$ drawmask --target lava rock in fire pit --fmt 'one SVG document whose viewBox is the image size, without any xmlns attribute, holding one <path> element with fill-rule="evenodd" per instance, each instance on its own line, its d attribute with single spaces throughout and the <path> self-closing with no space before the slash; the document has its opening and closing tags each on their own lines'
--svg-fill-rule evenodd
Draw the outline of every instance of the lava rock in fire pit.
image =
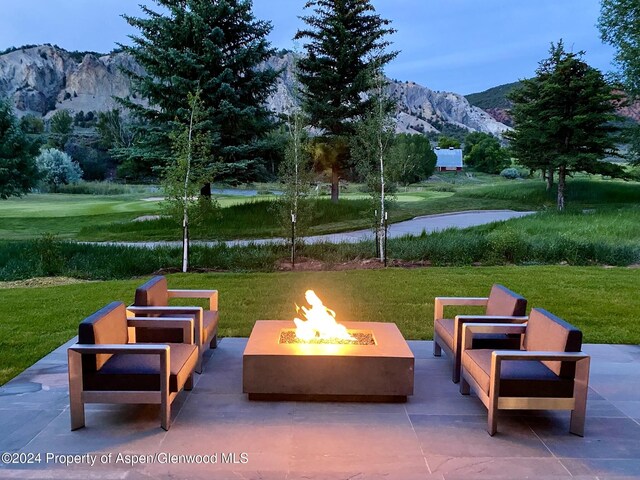
<svg viewBox="0 0 640 480">
<path fill-rule="evenodd" d="M 283 330 L 280 335 L 279 344 L 337 344 L 360 345 L 375 345 L 374 337 L 371 333 L 351 332 L 350 333 L 356 340 L 345 340 L 336 338 L 330 339 L 325 339 L 317 338 L 307 341 L 297 338 L 294 330 Z"/>
</svg>

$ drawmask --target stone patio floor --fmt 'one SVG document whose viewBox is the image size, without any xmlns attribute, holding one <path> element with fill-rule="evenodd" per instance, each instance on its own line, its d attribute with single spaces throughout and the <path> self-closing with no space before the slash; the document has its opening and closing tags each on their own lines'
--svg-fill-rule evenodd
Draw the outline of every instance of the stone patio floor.
<svg viewBox="0 0 640 480">
<path fill-rule="evenodd" d="M 193 392 L 182 392 L 174 403 L 172 428 L 167 433 L 159 427 L 158 406 L 87 405 L 86 428 L 73 432 L 69 431 L 66 355 L 65 344 L 0 388 L 0 452 L 41 454 L 40 463 L 17 465 L 0 461 L 0 478 L 41 479 L 149 479 L 153 478 L 194 479 L 472 479 L 566 479 L 607 479 L 640 478 L 640 346 L 608 345 L 585 345 L 584 350 L 592 356 L 589 398 L 585 438 L 568 434 L 569 412 L 509 412 L 500 416 L 498 434 L 491 438 L 486 432 L 486 411 L 477 397 L 462 397 L 450 379 L 451 365 L 445 357 L 433 358 L 431 342 L 409 341 L 416 358 L 415 393 L 406 404 L 356 404 L 281 402 L 249 402 L 242 393 L 242 353 L 247 339 L 224 338 L 217 349 L 209 352 L 204 374 L 197 377 Z M 162 463 L 167 455 L 218 455 L 216 464 Z M 45 454 L 95 454 L 95 464 L 64 465 Z M 152 463 L 134 465 L 118 462 L 118 454 L 151 455 Z"/>
</svg>

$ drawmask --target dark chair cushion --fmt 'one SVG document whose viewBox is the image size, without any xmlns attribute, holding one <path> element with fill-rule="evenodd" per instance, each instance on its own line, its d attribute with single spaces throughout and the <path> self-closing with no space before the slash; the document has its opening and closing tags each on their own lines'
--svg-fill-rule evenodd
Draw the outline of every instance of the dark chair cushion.
<svg viewBox="0 0 640 480">
<path fill-rule="evenodd" d="M 176 328 L 152 328 L 136 327 L 136 343 L 183 343 L 183 330 Z M 183 317 L 192 318 L 191 316 L 177 315 L 171 315 L 172 318 L 176 318 Z"/>
<path fill-rule="evenodd" d="M 166 278 L 163 276 L 155 276 L 145 283 L 136 289 L 134 304 L 136 306 L 168 306 L 168 288 Z"/>
<path fill-rule="evenodd" d="M 160 389 L 160 365 L 159 354 L 114 354 L 98 371 L 84 376 L 83 381 L 85 390 L 109 391 L 129 391 L 133 390 L 146 391 L 156 391 Z M 178 344 L 170 343 L 170 371 L 169 388 L 171 392 L 178 392 L 195 368 L 198 358 L 197 346 L 190 344 Z"/>
<path fill-rule="evenodd" d="M 83 344 L 124 344 L 128 343 L 128 330 L 125 305 L 121 302 L 112 302 L 83 320 L 79 325 L 78 334 L 78 343 Z M 108 361 L 111 356 L 110 354 L 99 354 L 97 355 L 83 355 L 82 359 L 84 372 L 94 372 L 99 369 Z"/>
<path fill-rule="evenodd" d="M 521 339 L 520 335 L 494 334 L 478 334 L 473 337 L 472 349 L 510 350 L 520 350 Z"/>
<path fill-rule="evenodd" d="M 501 361 L 500 390 L 500 397 L 573 397 L 573 380 L 559 377 L 555 374 L 540 361 L 524 361 Z M 462 359 L 463 368 L 476 380 L 484 392 L 489 394 L 492 350 L 488 349 L 480 350 L 465 350 Z"/>
<path fill-rule="evenodd" d="M 535 308 L 531 311 L 527 325 L 523 343 L 524 348 L 529 351 L 547 351 L 570 352 L 577 352 L 581 351 L 582 338 L 582 332 L 577 328 L 554 315 L 543 309 Z M 546 361 L 542 362 L 557 375 L 567 378 L 572 378 L 575 374 L 575 362 L 564 362 Z"/>
<path fill-rule="evenodd" d="M 526 313 L 527 302 L 525 298 L 499 284 L 494 284 L 489 295 L 486 310 L 486 315 L 495 316 L 524 316 Z"/>
</svg>

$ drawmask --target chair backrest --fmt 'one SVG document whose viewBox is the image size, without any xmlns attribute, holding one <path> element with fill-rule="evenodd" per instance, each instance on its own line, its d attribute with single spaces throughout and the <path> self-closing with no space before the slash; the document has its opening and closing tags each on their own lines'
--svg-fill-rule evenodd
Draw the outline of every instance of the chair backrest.
<svg viewBox="0 0 640 480">
<path fill-rule="evenodd" d="M 78 343 L 83 344 L 124 344 L 128 343 L 128 330 L 125 305 L 121 302 L 112 302 L 83 320 L 79 325 L 78 336 Z M 97 355 L 83 355 L 83 372 L 88 373 L 98 371 L 111 356 L 111 354 L 99 354 Z"/>
<path fill-rule="evenodd" d="M 526 314 L 527 300 L 523 297 L 516 293 L 499 284 L 494 284 L 489 295 L 486 310 L 486 315 L 509 316 L 523 316 Z"/>
<path fill-rule="evenodd" d="M 577 328 L 545 310 L 538 308 L 533 308 L 530 313 L 524 337 L 523 344 L 525 350 L 532 351 L 580 352 L 582 344 L 582 332 Z M 573 378 L 575 374 L 575 362 L 543 361 L 545 365 L 557 375 L 566 378 Z"/>
<path fill-rule="evenodd" d="M 167 282 L 165 276 L 155 276 L 145 283 L 136 289 L 134 304 L 136 306 L 168 306 L 168 301 Z"/>
</svg>

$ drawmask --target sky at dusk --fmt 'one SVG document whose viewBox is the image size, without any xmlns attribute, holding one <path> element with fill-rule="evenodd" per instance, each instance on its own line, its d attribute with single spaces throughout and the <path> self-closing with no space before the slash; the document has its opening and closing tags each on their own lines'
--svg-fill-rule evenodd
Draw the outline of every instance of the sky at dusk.
<svg viewBox="0 0 640 480">
<path fill-rule="evenodd" d="M 395 79 L 413 81 L 433 89 L 468 94 L 533 75 L 539 61 L 547 55 L 550 42 L 563 38 L 568 49 L 586 51 L 586 61 L 604 71 L 610 71 L 614 51 L 601 43 L 596 25 L 600 0 L 374 0 L 373 4 L 380 15 L 391 20 L 397 32 L 391 39 L 400 54 L 386 69 L 387 76 Z M 123 13 L 140 15 L 139 3 L 153 5 L 152 0 L 21 0 L 17 2 L 4 2 L 0 19 L 0 49 L 27 44 L 52 43 L 70 50 L 111 51 L 119 41 L 127 44 L 129 35 L 136 32 L 119 16 Z M 256 18 L 272 21 L 273 27 L 270 39 L 274 47 L 292 49 L 294 45 L 292 38 L 302 22 L 297 17 L 303 14 L 304 0 L 253 0 Z"/>
</svg>

